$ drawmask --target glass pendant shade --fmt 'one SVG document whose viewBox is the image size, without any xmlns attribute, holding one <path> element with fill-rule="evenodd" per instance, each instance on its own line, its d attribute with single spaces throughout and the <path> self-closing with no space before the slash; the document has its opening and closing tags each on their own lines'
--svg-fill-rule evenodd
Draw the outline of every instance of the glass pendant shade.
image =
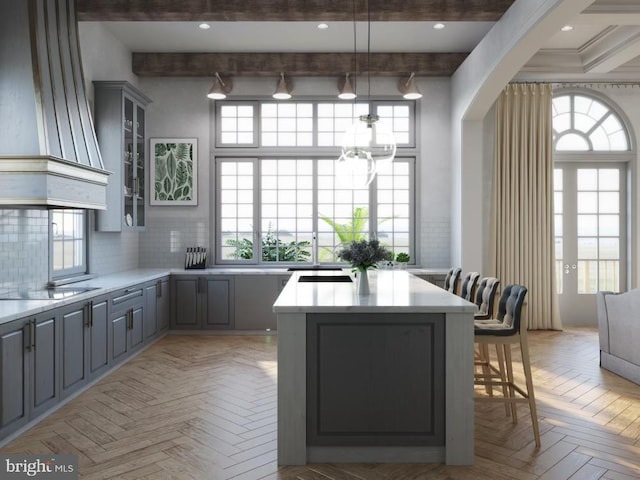
<svg viewBox="0 0 640 480">
<path fill-rule="evenodd" d="M 396 150 L 396 143 L 392 130 L 379 120 L 377 115 L 368 114 L 359 117 L 359 119 L 347 129 L 343 137 L 341 156 L 347 159 L 369 157 L 375 163 L 379 162 L 392 161 L 395 156 Z"/>
<path fill-rule="evenodd" d="M 366 152 L 361 151 L 356 155 L 346 156 L 342 156 L 337 160 L 335 170 L 336 183 L 339 187 L 350 189 L 357 189 L 366 188 L 371 182 L 375 176 L 376 170 L 376 163 Z"/>
</svg>

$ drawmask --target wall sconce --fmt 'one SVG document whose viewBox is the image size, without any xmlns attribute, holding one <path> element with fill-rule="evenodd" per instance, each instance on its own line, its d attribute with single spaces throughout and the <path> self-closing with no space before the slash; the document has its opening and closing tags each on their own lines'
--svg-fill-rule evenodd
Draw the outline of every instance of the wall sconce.
<svg viewBox="0 0 640 480">
<path fill-rule="evenodd" d="M 216 71 L 214 82 L 207 96 L 208 98 L 216 100 L 225 99 L 227 95 L 231 92 L 232 88 L 232 83 L 230 79 L 223 80 Z"/>
<path fill-rule="evenodd" d="M 422 96 L 419 90 L 415 80 L 415 74 L 416 73 L 412 72 L 408 80 L 405 81 L 401 79 L 398 84 L 398 90 L 402 93 L 404 98 L 412 100 L 421 98 Z"/>
<path fill-rule="evenodd" d="M 291 92 L 293 86 L 291 80 L 287 81 L 285 78 L 284 73 L 281 72 L 280 76 L 275 93 L 273 94 L 273 98 L 280 100 L 285 100 L 291 98 Z"/>
<path fill-rule="evenodd" d="M 355 99 L 357 96 L 352 86 L 350 79 L 350 74 L 347 72 L 343 80 L 342 77 L 338 82 L 338 87 L 339 91 L 338 98 L 345 100 Z"/>
</svg>

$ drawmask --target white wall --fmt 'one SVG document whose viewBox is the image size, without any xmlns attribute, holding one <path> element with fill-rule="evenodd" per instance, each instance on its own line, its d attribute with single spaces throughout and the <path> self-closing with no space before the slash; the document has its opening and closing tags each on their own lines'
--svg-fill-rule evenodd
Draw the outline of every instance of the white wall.
<svg viewBox="0 0 640 480">
<path fill-rule="evenodd" d="M 79 39 L 87 94 L 89 103 L 92 110 L 94 93 L 92 81 L 100 80 L 125 80 L 137 85 L 137 77 L 131 72 L 131 52 L 101 24 L 93 22 L 79 22 Z M 139 266 L 138 234 L 130 232 L 116 233 L 96 232 L 93 226 L 93 213 L 90 211 L 89 220 L 90 227 L 89 244 L 89 272 L 99 274 L 106 274 L 135 268 Z"/>
<path fill-rule="evenodd" d="M 83 66 L 83 70 L 89 103 L 93 106 L 94 91 L 92 82 L 102 80 L 127 81 L 136 86 L 138 82 L 137 76 L 132 73 L 132 55 L 130 50 L 121 42 L 103 25 L 98 22 L 78 22 L 78 33 Z"/>
</svg>

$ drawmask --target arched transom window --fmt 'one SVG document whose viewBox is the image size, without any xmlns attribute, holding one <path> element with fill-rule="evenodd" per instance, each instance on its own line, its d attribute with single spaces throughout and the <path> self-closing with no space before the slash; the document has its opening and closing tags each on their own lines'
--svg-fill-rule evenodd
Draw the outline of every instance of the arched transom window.
<svg viewBox="0 0 640 480">
<path fill-rule="evenodd" d="M 552 103 L 553 119 L 554 147 L 556 151 L 630 151 L 630 146 L 629 138 L 621 119 L 610 107 L 597 99 L 580 93 L 568 93 L 555 96 Z"/>
</svg>

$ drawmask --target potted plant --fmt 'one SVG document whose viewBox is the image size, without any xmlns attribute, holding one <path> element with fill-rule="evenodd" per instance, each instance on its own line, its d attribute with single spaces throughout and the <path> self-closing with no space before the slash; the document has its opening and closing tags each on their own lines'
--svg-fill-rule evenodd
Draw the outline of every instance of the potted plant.
<svg viewBox="0 0 640 480">
<path fill-rule="evenodd" d="M 368 269 L 373 269 L 377 268 L 377 263 L 384 260 L 389 260 L 393 259 L 393 253 L 382 246 L 377 239 L 369 240 L 352 241 L 349 246 L 339 252 L 338 258 L 350 263 L 354 271 L 358 271 L 358 294 L 364 295 L 369 294 L 368 274 L 367 273 Z"/>
<path fill-rule="evenodd" d="M 404 252 L 401 252 L 396 255 L 395 261 L 401 266 L 399 267 L 405 269 L 407 265 L 410 260 L 410 256 L 409 254 Z"/>
</svg>

